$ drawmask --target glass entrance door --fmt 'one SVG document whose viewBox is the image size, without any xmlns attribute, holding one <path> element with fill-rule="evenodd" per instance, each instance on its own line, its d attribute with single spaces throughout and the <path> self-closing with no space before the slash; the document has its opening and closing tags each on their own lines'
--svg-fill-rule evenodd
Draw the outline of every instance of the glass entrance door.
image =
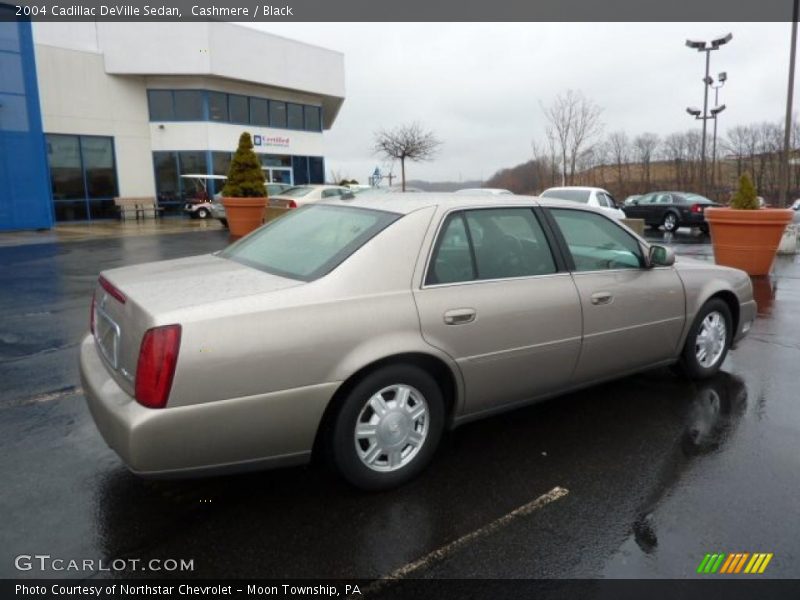
<svg viewBox="0 0 800 600">
<path fill-rule="evenodd" d="M 292 169 L 288 167 L 261 167 L 264 169 L 267 183 L 279 183 L 291 185 L 294 185 Z"/>
</svg>

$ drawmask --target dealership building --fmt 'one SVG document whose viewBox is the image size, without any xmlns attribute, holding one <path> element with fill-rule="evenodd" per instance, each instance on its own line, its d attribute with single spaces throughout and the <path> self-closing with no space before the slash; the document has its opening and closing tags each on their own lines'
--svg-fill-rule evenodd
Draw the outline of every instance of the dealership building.
<svg viewBox="0 0 800 600">
<path fill-rule="evenodd" d="M 0 21 L 0 230 L 46 228 L 57 222 L 117 217 L 114 197 L 156 197 L 166 213 L 178 211 L 184 198 L 194 192 L 195 183 L 186 174 L 226 175 L 241 132 L 250 132 L 268 181 L 293 184 L 322 183 L 325 177 L 324 132 L 332 126 L 345 97 L 343 54 L 226 22 L 185 23 L 39 22 L 32 24 Z M 212 193 L 219 181 L 207 181 Z"/>
</svg>

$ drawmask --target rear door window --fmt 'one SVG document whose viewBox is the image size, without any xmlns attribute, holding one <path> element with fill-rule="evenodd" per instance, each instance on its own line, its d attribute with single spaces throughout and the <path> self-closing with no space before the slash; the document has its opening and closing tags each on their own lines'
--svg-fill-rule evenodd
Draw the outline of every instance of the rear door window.
<svg viewBox="0 0 800 600">
<path fill-rule="evenodd" d="M 452 283 L 461 281 L 488 280 L 523 277 L 554 273 L 557 269 L 552 253 L 543 231 L 531 208 L 500 208 L 459 212 L 451 215 L 442 230 L 425 283 L 431 284 Z"/>
</svg>

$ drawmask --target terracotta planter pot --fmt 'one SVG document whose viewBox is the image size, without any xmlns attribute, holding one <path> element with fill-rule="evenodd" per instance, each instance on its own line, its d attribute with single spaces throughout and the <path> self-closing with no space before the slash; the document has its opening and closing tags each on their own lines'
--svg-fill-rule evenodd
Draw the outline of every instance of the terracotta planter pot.
<svg viewBox="0 0 800 600">
<path fill-rule="evenodd" d="M 753 276 L 769 274 L 780 241 L 786 226 L 792 219 L 793 213 L 792 209 L 772 209 L 740 210 L 728 208 L 708 208 L 705 212 L 705 219 L 709 223 L 715 259 L 716 263 L 741 269 Z"/>
<path fill-rule="evenodd" d="M 222 201 L 225 208 L 225 212 L 228 223 L 231 238 L 236 239 L 240 238 L 248 234 L 262 225 L 267 202 L 267 198 L 230 198 L 224 197 Z"/>
</svg>

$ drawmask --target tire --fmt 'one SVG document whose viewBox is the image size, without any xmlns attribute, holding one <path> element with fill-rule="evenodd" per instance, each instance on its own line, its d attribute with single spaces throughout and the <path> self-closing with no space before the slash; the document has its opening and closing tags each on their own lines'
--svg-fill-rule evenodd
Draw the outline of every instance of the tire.
<svg viewBox="0 0 800 600">
<path fill-rule="evenodd" d="M 197 218 L 202 219 L 207 219 L 210 215 L 209 211 L 205 208 L 201 208 L 196 211 Z"/>
<path fill-rule="evenodd" d="M 328 452 L 336 469 L 344 479 L 358 488 L 371 491 L 390 489 L 402 485 L 417 476 L 431 461 L 440 440 L 444 425 L 444 404 L 441 390 L 434 379 L 426 371 L 411 365 L 398 364 L 382 368 L 366 376 L 349 392 L 340 406 L 331 424 Z M 378 410 L 386 411 L 382 416 Z"/>
<path fill-rule="evenodd" d="M 664 217 L 662 224 L 665 230 L 666 231 L 671 233 L 677 230 L 680 224 L 678 216 L 673 212 L 667 212 Z"/>
<path fill-rule="evenodd" d="M 727 304 L 720 299 L 716 298 L 710 300 L 702 307 L 690 329 L 682 352 L 679 364 L 684 375 L 691 379 L 700 380 L 709 378 L 716 374 L 724 361 L 731 344 L 733 334 L 731 313 Z M 724 324 L 724 330 L 720 330 L 715 316 Z M 701 336 L 705 338 L 705 342 L 701 340 Z"/>
<path fill-rule="evenodd" d="M 700 225 L 699 229 L 704 235 L 708 235 L 709 233 L 709 226 L 706 224 L 702 225 Z"/>
<path fill-rule="evenodd" d="M 220 223 L 224 226 L 222 227 L 228 228 L 228 223 L 227 219 L 219 219 Z"/>
</svg>

